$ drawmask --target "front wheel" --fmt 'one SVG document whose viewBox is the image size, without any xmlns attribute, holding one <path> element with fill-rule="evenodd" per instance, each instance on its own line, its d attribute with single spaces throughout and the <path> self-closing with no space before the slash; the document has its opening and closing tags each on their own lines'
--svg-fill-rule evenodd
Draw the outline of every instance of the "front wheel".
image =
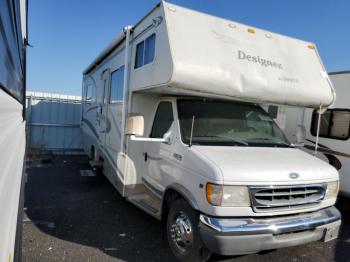
<svg viewBox="0 0 350 262">
<path fill-rule="evenodd" d="M 204 245 L 201 240 L 199 233 L 198 225 L 199 219 L 198 215 L 187 202 L 183 199 L 177 199 L 171 206 L 168 214 L 167 223 L 167 236 L 170 247 L 173 253 L 178 260 L 183 261 L 194 261 L 198 262 L 207 261 L 210 257 L 211 253 Z"/>
</svg>

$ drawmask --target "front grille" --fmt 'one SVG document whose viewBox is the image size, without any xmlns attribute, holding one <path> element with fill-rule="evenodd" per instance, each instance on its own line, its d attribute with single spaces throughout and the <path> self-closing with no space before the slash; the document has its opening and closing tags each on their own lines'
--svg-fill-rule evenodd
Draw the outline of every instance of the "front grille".
<svg viewBox="0 0 350 262">
<path fill-rule="evenodd" d="M 312 184 L 310 185 L 303 185 L 281 186 L 254 187 L 250 187 L 250 193 L 253 207 L 254 211 L 259 212 L 264 212 L 279 211 L 293 208 L 306 207 L 318 204 L 324 197 L 326 190 L 326 184 Z"/>
</svg>

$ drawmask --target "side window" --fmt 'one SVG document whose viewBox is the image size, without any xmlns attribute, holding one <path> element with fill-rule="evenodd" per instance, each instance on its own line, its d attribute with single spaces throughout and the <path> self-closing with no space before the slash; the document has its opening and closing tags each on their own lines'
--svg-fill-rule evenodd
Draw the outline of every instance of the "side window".
<svg viewBox="0 0 350 262">
<path fill-rule="evenodd" d="M 144 41 L 140 42 L 142 43 L 137 44 L 136 51 L 135 64 L 135 68 L 139 68 L 139 67 L 143 66 L 144 49 Z"/>
<path fill-rule="evenodd" d="M 320 123 L 319 135 L 322 137 L 327 137 L 329 132 L 329 129 L 331 125 L 331 110 L 327 110 L 323 115 L 322 113 Z M 312 118 L 311 133 L 314 137 L 315 136 L 317 135 L 318 117 L 319 115 L 316 110 L 314 110 Z"/>
<path fill-rule="evenodd" d="M 161 102 L 158 107 L 156 113 L 153 124 L 152 129 L 150 136 L 152 138 L 162 138 L 164 135 L 170 128 L 174 120 L 173 117 L 173 113 L 172 106 L 171 102 Z"/>
<path fill-rule="evenodd" d="M 123 66 L 118 69 L 112 72 L 111 75 L 111 81 L 110 98 L 109 102 L 111 103 L 115 103 L 123 100 L 123 96 L 124 78 L 124 66 Z"/>
<path fill-rule="evenodd" d="M 155 34 L 150 35 L 145 41 L 145 46 L 144 61 L 144 65 L 148 64 L 152 62 L 153 62 L 155 54 Z"/>
<path fill-rule="evenodd" d="M 269 114 L 271 118 L 276 119 L 277 119 L 278 115 L 278 106 L 270 105 L 268 108 L 268 114 Z"/>
<path fill-rule="evenodd" d="M 349 138 L 350 118 L 350 112 L 348 111 L 333 111 L 332 118 L 332 127 L 330 131 L 330 136 L 336 138 L 346 139 Z"/>
<path fill-rule="evenodd" d="M 143 66 L 152 62 L 153 62 L 155 54 L 155 41 L 156 37 L 155 34 L 153 34 L 141 42 L 137 44 L 136 49 L 135 61 L 135 65 L 134 67 L 135 69 Z"/>
<path fill-rule="evenodd" d="M 92 100 L 93 96 L 93 86 L 90 84 L 89 83 L 86 87 L 85 94 L 85 102 L 86 104 L 90 104 Z"/>
<path fill-rule="evenodd" d="M 319 133 L 320 137 L 330 138 L 343 140 L 347 140 L 350 135 L 350 110 L 344 109 L 328 109 L 325 113 L 321 115 L 320 128 Z M 312 136 L 317 136 L 317 130 L 318 120 L 319 114 L 315 109 L 312 116 L 311 131 Z"/>
</svg>

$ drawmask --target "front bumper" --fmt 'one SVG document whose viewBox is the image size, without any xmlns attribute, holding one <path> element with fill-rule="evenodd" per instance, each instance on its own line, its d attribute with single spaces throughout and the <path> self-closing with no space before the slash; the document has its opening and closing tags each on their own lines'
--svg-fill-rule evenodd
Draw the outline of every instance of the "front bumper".
<svg viewBox="0 0 350 262">
<path fill-rule="evenodd" d="M 315 241 L 328 241 L 337 238 L 341 221 L 341 216 L 339 211 L 334 206 L 314 212 L 279 217 L 261 218 L 219 218 L 211 217 L 201 214 L 200 217 L 200 232 L 203 243 L 211 250 L 216 253 L 224 255 L 233 255 L 255 253 L 263 250 L 267 250 L 303 244 Z"/>
</svg>

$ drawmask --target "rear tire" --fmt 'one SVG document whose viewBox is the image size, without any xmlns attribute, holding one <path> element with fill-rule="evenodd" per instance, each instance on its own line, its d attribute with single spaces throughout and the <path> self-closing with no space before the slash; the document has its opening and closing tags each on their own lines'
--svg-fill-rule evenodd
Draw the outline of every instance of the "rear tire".
<svg viewBox="0 0 350 262">
<path fill-rule="evenodd" d="M 211 252 L 205 247 L 200 237 L 198 225 L 199 221 L 199 217 L 197 213 L 192 208 L 184 199 L 179 199 L 171 204 L 167 219 L 167 236 L 170 248 L 175 256 L 179 261 L 186 261 L 201 262 L 206 261 L 211 257 Z"/>
</svg>

